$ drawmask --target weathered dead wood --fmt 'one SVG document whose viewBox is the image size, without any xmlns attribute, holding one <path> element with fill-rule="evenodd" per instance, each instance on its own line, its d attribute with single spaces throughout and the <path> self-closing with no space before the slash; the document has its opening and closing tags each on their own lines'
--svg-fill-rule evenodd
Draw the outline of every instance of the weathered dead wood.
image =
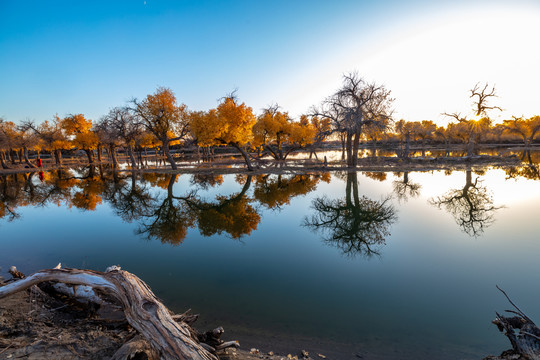
<svg viewBox="0 0 540 360">
<path fill-rule="evenodd" d="M 135 336 L 134 338 L 128 341 L 116 351 L 116 353 L 112 356 L 110 360 L 126 360 L 137 359 L 144 354 L 147 360 L 159 360 L 160 358 L 158 353 L 154 349 L 150 348 L 149 343 L 145 339 L 140 336 Z"/>
<path fill-rule="evenodd" d="M 68 284 L 89 286 L 114 298 L 121 303 L 128 323 L 139 332 L 155 351 L 160 354 L 161 359 L 173 359 L 217 360 L 217 357 L 205 350 L 202 346 L 192 339 L 189 326 L 183 322 L 179 323 L 174 320 L 169 311 L 153 293 L 147 285 L 135 275 L 116 267 L 104 273 L 90 270 L 68 269 L 45 269 L 25 278 L 0 287 L 0 299 L 43 282 L 52 281 Z"/>
<path fill-rule="evenodd" d="M 25 275 L 19 271 L 17 269 L 15 266 L 11 266 L 8 272 L 11 274 L 14 279 L 21 279 L 25 278 Z"/>
<path fill-rule="evenodd" d="M 518 355 L 527 359 L 532 359 L 536 360 L 540 359 L 540 330 L 533 321 L 522 312 L 510 299 L 506 292 L 501 289 L 497 285 L 497 287 L 504 295 L 513 307 L 516 310 L 504 310 L 507 312 L 517 316 L 507 317 L 496 313 L 496 319 L 492 321 L 498 328 L 509 340 L 512 346 L 513 350 L 511 355 Z M 504 356 L 508 356 L 510 352 L 506 351 Z M 506 358 L 501 356 L 501 359 Z"/>
</svg>

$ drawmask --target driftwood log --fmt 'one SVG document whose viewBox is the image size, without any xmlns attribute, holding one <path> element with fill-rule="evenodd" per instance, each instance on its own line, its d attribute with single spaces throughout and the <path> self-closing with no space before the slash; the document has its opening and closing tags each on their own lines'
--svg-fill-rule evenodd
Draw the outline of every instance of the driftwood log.
<svg viewBox="0 0 540 360">
<path fill-rule="evenodd" d="M 136 276 L 117 267 L 112 267 L 103 272 L 66 268 L 62 269 L 58 268 L 39 271 L 30 276 L 21 278 L 4 286 L 0 287 L 0 299 L 44 282 L 55 282 L 74 285 L 72 292 L 76 293 L 79 286 L 87 292 L 89 287 L 97 294 L 104 294 L 115 299 L 122 307 L 127 321 L 138 332 L 140 336 L 129 341 L 119 351 L 127 353 L 140 349 L 145 349 L 144 340 L 148 343 L 151 349 L 150 354 L 165 360 L 174 359 L 217 360 L 216 356 L 210 352 L 229 346 L 238 346 L 237 342 L 225 343 L 218 338 L 223 332 L 222 328 L 200 335 L 183 320 L 194 321 L 193 316 L 185 314 L 178 316 L 174 319 L 171 313 L 153 293 L 147 285 Z M 213 333 L 215 342 L 210 345 L 200 343 L 199 336 L 211 338 Z M 120 352 L 116 358 L 122 358 Z"/>
<path fill-rule="evenodd" d="M 508 350 L 498 357 L 487 357 L 486 359 L 498 360 L 499 359 L 523 359 L 540 360 L 540 330 L 534 322 L 514 304 L 506 293 L 497 286 L 514 308 L 514 310 L 505 310 L 505 312 L 515 315 L 510 317 L 496 313 L 496 318 L 492 321 L 498 328 L 509 340 L 512 346 L 512 350 Z"/>
</svg>

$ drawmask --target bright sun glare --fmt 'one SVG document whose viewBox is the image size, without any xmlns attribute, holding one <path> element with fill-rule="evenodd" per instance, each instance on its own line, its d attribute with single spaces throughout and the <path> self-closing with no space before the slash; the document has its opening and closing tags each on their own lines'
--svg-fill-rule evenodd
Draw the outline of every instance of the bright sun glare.
<svg viewBox="0 0 540 360">
<path fill-rule="evenodd" d="M 473 115 L 469 91 L 478 82 L 495 85 L 498 98 L 493 100 L 506 111 L 501 112 L 495 111 L 490 115 L 496 120 L 524 115 L 531 116 L 538 112 L 538 103 L 535 98 L 537 85 L 540 81 L 538 66 L 540 62 L 540 47 L 536 46 L 540 16 L 538 8 L 528 9 L 510 9 L 465 11 L 458 9 L 437 14 L 421 15 L 401 21 L 396 21 L 393 26 L 384 28 L 364 40 L 348 40 L 348 55 L 338 54 L 330 68 L 341 69 L 342 73 L 355 69 L 368 79 L 384 84 L 391 90 L 395 99 L 396 117 L 411 120 L 431 119 L 444 126 L 449 121 L 440 114 L 444 112 L 459 112 L 465 115 Z M 316 86 L 301 98 L 294 97 L 294 101 L 317 103 L 323 93 L 330 94 L 337 82 L 328 81 L 317 81 Z M 351 56 L 351 45 L 355 48 Z M 334 71 L 331 76 L 337 76 Z"/>
</svg>

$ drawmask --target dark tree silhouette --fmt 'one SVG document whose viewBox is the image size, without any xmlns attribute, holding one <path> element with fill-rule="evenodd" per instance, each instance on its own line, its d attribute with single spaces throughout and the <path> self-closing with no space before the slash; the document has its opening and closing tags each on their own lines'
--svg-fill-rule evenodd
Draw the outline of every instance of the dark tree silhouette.
<svg viewBox="0 0 540 360">
<path fill-rule="evenodd" d="M 384 131 L 390 124 L 392 113 L 391 105 L 393 100 L 390 96 L 390 91 L 383 86 L 372 83 L 368 83 L 356 73 L 351 73 L 343 76 L 343 85 L 334 95 L 325 100 L 321 107 L 312 109 L 312 115 L 317 116 L 321 116 L 330 119 L 335 132 L 345 134 L 345 144 L 347 155 L 347 163 L 348 167 L 356 167 L 358 162 L 358 152 L 360 139 L 367 127 L 380 131 Z"/>
<path fill-rule="evenodd" d="M 453 216 L 456 222 L 464 232 L 470 236 L 479 237 L 484 231 L 488 227 L 494 222 L 494 212 L 502 207 L 493 206 L 493 198 L 486 188 L 482 186 L 477 177 L 473 183 L 471 169 L 466 170 L 466 181 L 465 186 L 461 189 L 452 189 L 445 195 L 428 200 L 430 204 L 438 207 L 439 209 L 444 208 Z"/>
<path fill-rule="evenodd" d="M 167 193 L 164 198 L 155 200 L 149 213 L 144 218 L 137 233 L 145 235 L 150 239 L 158 239 L 163 243 L 167 243 L 175 245 L 181 244 L 184 240 L 187 234 L 188 229 L 194 225 L 194 220 L 193 215 L 188 207 L 183 205 L 181 201 L 193 196 L 191 193 L 184 197 L 176 197 L 173 193 L 173 187 L 178 175 L 174 174 L 170 176 L 167 188 Z"/>
<path fill-rule="evenodd" d="M 470 90 L 471 94 L 470 98 L 476 98 L 473 103 L 476 116 L 481 116 L 479 115 L 487 116 L 487 110 L 491 110 L 496 109 L 502 111 L 503 109 L 497 106 L 488 106 L 487 103 L 489 99 L 493 97 L 497 97 L 495 90 L 495 86 L 493 86 L 491 90 L 488 91 L 489 85 L 487 82 L 481 90 L 480 83 L 477 83 L 474 88 Z"/>
<path fill-rule="evenodd" d="M 397 220 L 396 213 L 388 198 L 380 201 L 374 201 L 364 196 L 360 197 L 358 191 L 357 173 L 347 173 L 346 195 L 344 199 L 330 199 L 325 196 L 314 199 L 312 207 L 315 213 L 310 217 L 305 218 L 304 225 L 314 231 L 322 233 L 324 242 L 339 249 L 348 256 L 355 256 L 360 255 L 368 257 L 381 254 L 379 248 L 385 244 L 386 237 L 390 235 L 389 227 Z"/>
<path fill-rule="evenodd" d="M 121 217 L 123 221 L 130 222 L 135 221 L 143 217 L 149 216 L 151 212 L 154 198 L 145 183 L 137 181 L 137 177 L 135 172 L 131 172 L 131 183 L 129 186 L 125 178 L 118 179 L 118 172 L 114 171 L 114 181 L 109 182 L 105 196 L 107 201 L 109 202 L 117 215 Z"/>
<path fill-rule="evenodd" d="M 410 182 L 408 175 L 409 174 L 406 170 L 403 174 L 403 180 L 399 181 L 397 180 L 393 182 L 394 192 L 399 202 L 407 202 L 409 198 L 414 198 L 418 197 L 420 193 L 421 185 L 416 183 Z"/>
</svg>

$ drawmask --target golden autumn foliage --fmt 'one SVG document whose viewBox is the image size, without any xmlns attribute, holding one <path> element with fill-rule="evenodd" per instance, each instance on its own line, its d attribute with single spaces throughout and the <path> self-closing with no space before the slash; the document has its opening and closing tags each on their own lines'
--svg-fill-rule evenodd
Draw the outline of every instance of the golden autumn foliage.
<svg viewBox="0 0 540 360">
<path fill-rule="evenodd" d="M 0 149 L 5 150 L 13 149 L 17 149 L 18 145 L 16 141 L 17 137 L 17 126 L 13 122 L 9 121 L 5 121 L 0 118 Z"/>
<path fill-rule="evenodd" d="M 147 131 L 145 132 L 144 132 L 138 137 L 136 141 L 141 147 L 148 148 L 155 148 L 159 146 L 159 140 L 151 133 Z"/>
<path fill-rule="evenodd" d="M 212 109 L 207 112 L 192 112 L 190 115 L 190 130 L 200 147 L 221 145 L 220 137 L 221 133 L 219 122 L 216 109 Z"/>
<path fill-rule="evenodd" d="M 235 144 L 242 147 L 252 140 L 252 129 L 256 122 L 256 118 L 251 107 L 246 106 L 245 103 L 238 104 L 236 100 L 231 97 L 227 97 L 217 108 L 217 116 L 219 120 L 219 135 L 217 138 L 224 144 Z"/>
<path fill-rule="evenodd" d="M 262 175 L 257 177 L 253 195 L 256 200 L 270 209 L 278 208 L 283 205 L 289 204 L 291 199 L 294 197 L 307 194 L 315 190 L 319 181 L 330 182 L 330 174 L 325 173 L 320 175 L 296 175 L 292 177 L 285 177 L 281 175 L 276 176 L 268 175 Z"/>
<path fill-rule="evenodd" d="M 286 143 L 290 148 L 289 151 L 294 148 L 298 148 L 313 143 L 317 131 L 316 127 L 312 124 L 306 116 L 301 117 L 300 122 L 294 122 L 289 116 L 287 112 L 278 111 L 276 106 L 264 110 L 263 114 L 258 117 L 257 122 L 253 127 L 254 141 L 253 143 L 254 147 L 263 147 L 270 151 L 273 157 L 278 160 L 284 160 L 289 152 L 283 154 L 283 147 Z"/>
<path fill-rule="evenodd" d="M 70 143 L 66 137 L 62 128 L 62 120 L 56 115 L 50 122 L 46 120 L 38 126 L 36 130 L 41 140 L 42 140 L 44 149 L 52 151 L 53 150 L 70 148 Z"/>
<path fill-rule="evenodd" d="M 62 127 L 66 134 L 72 138 L 71 142 L 73 147 L 81 148 L 85 150 L 92 149 L 96 147 L 98 143 L 98 138 L 96 134 L 91 131 L 92 127 L 92 122 L 90 119 L 86 119 L 83 114 L 77 114 L 66 117 L 62 121 Z"/>
<path fill-rule="evenodd" d="M 181 244 L 186 237 L 189 229 L 194 226 L 194 220 L 192 214 L 183 207 L 175 205 L 171 199 L 167 198 L 158 210 L 158 212 L 155 220 L 149 228 L 148 226 L 146 233 L 149 238 L 154 238 L 158 239 L 163 243 L 167 243 L 175 246 Z"/>
<path fill-rule="evenodd" d="M 387 172 L 364 172 L 363 174 L 367 177 L 381 182 L 385 181 L 387 178 Z"/>
<path fill-rule="evenodd" d="M 101 194 L 105 191 L 106 187 L 104 182 L 98 176 L 92 176 L 79 182 L 77 186 L 79 187 L 80 191 L 78 191 L 74 194 L 72 199 L 72 203 L 76 208 L 93 211 L 97 208 L 96 207 L 102 203 L 102 199 Z"/>
<path fill-rule="evenodd" d="M 291 130 L 291 120 L 287 112 L 281 112 L 274 109 L 265 109 L 262 115 L 259 116 L 256 123 L 253 128 L 254 138 L 254 145 L 258 146 L 270 144 L 274 144 L 279 148 L 281 148 L 282 142 L 287 141 L 287 138 Z"/>
<path fill-rule="evenodd" d="M 295 145 L 299 147 L 302 147 L 307 145 L 313 143 L 317 130 L 313 124 L 309 122 L 308 118 L 301 117 L 299 122 L 293 122 L 291 125 L 290 135 L 288 140 L 291 145 Z"/>
<path fill-rule="evenodd" d="M 214 187 L 218 185 L 221 185 L 224 181 L 224 179 L 222 175 L 207 174 L 194 174 L 192 177 L 191 183 L 199 186 L 203 189 L 207 189 L 210 187 Z"/>
<path fill-rule="evenodd" d="M 205 236 L 209 236 L 226 232 L 231 235 L 232 238 L 236 239 L 249 234 L 254 230 L 256 230 L 257 226 L 261 219 L 255 208 L 250 204 L 251 200 L 244 196 L 237 198 L 231 198 L 223 196 L 217 198 L 218 204 L 204 207 L 198 211 L 198 223 L 201 234 Z"/>
<path fill-rule="evenodd" d="M 190 118 L 190 130 L 200 146 L 232 145 L 243 146 L 252 140 L 252 129 L 256 121 L 256 118 L 252 111 L 252 109 L 244 104 L 238 104 L 235 99 L 228 97 L 215 109 L 212 109 L 207 112 L 192 112 Z"/>
<path fill-rule="evenodd" d="M 146 98 L 136 105 L 137 113 L 142 119 L 146 128 L 150 131 L 160 140 L 172 139 L 181 135 L 186 125 L 188 112 L 185 104 L 178 105 L 176 97 L 170 88 L 159 87 L 154 94 L 149 94 Z"/>
<path fill-rule="evenodd" d="M 153 186 L 156 186 L 162 189 L 167 189 L 170 183 L 170 175 L 168 174 L 160 173 L 146 172 L 141 174 L 144 180 Z M 175 179 L 176 183 L 177 179 Z"/>
<path fill-rule="evenodd" d="M 534 116 L 528 119 L 519 118 L 515 118 L 511 120 L 506 120 L 502 123 L 508 133 L 515 134 L 521 136 L 524 142 L 525 146 L 529 146 L 534 140 L 540 132 L 540 116 Z"/>
</svg>

